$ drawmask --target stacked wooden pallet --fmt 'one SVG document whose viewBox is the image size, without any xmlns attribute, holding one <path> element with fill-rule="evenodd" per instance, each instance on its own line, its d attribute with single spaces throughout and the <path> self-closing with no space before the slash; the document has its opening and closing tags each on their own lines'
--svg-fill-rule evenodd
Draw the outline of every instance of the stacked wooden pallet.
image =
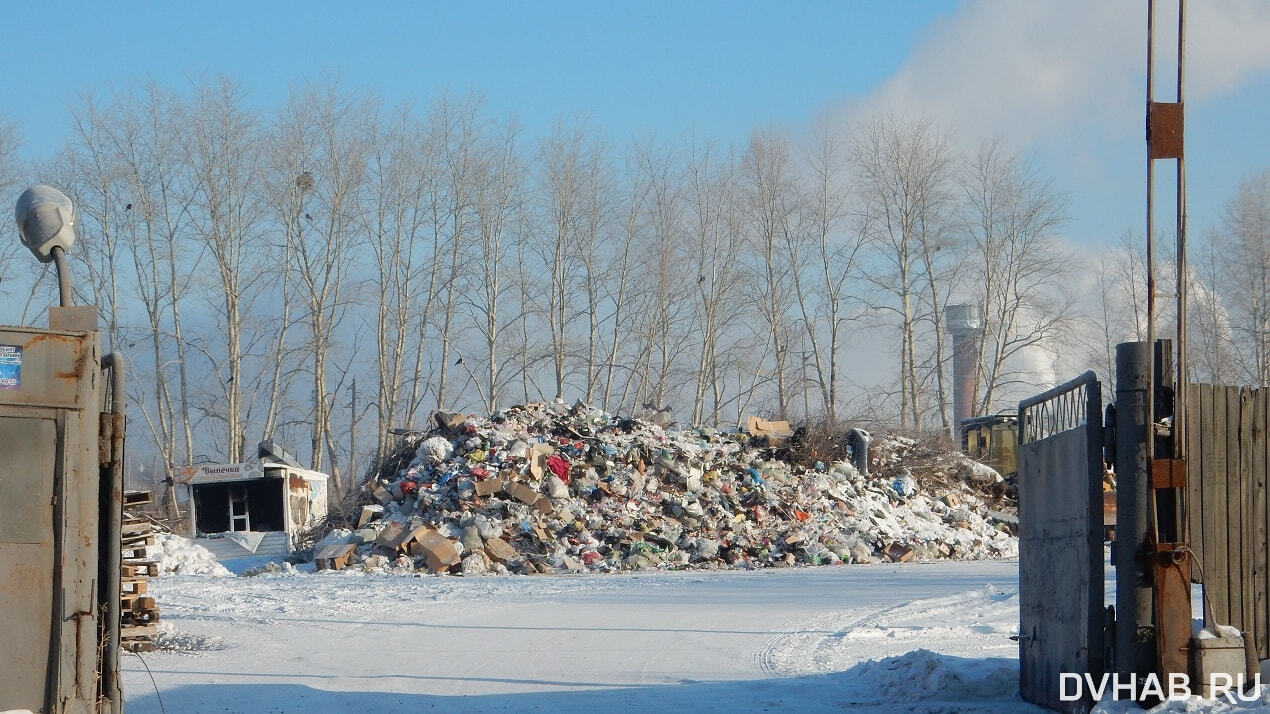
<svg viewBox="0 0 1270 714">
<path fill-rule="evenodd" d="M 157 632 L 159 610 L 153 597 L 147 595 L 148 578 L 159 574 L 158 564 L 148 559 L 147 547 L 155 543 L 154 525 L 149 519 L 132 517 L 125 513 L 121 530 L 121 601 L 120 646 L 126 650 L 136 652 L 149 652 L 155 649 L 153 639 Z M 127 492 L 124 497 L 125 507 L 143 505 L 151 500 L 149 492 Z"/>
</svg>

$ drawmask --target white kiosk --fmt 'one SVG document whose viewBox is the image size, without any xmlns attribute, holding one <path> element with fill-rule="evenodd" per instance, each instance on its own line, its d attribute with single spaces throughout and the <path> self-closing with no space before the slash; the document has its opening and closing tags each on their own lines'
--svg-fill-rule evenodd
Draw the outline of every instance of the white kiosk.
<svg viewBox="0 0 1270 714">
<path fill-rule="evenodd" d="M 251 556 L 285 556 L 295 549 L 296 537 L 326 517 L 328 508 L 328 475 L 301 468 L 284 452 L 267 447 L 268 442 L 262 442 L 261 459 L 237 464 L 202 464 L 178 470 L 178 479 L 187 486 L 191 521 L 196 542 L 211 550 L 220 561 Z"/>
</svg>

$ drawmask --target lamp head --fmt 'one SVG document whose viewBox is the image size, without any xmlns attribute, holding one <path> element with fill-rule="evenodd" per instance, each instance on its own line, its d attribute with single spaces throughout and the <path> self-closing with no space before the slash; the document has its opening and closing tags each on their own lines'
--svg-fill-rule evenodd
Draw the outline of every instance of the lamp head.
<svg viewBox="0 0 1270 714">
<path fill-rule="evenodd" d="M 45 185 L 36 185 L 25 190 L 19 197 L 16 204 L 15 215 L 22 243 L 44 264 L 53 261 L 53 249 L 59 247 L 68 252 L 75 240 L 74 213 L 72 201 L 58 189 Z"/>
</svg>

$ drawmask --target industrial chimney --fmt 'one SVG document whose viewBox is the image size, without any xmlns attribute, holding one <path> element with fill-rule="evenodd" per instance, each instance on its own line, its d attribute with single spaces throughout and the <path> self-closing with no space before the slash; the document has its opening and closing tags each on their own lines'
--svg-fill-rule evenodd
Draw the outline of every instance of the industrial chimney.
<svg viewBox="0 0 1270 714">
<path fill-rule="evenodd" d="M 959 439 L 961 423 L 972 415 L 978 378 L 979 349 L 983 330 L 983 316 L 978 306 L 971 304 L 946 305 L 944 316 L 945 326 L 953 340 L 954 434 Z"/>
</svg>

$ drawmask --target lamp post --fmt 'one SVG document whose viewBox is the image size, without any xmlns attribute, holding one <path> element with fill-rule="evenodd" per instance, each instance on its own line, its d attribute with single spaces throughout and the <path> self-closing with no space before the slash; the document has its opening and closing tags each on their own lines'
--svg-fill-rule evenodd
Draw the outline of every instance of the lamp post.
<svg viewBox="0 0 1270 714">
<path fill-rule="evenodd" d="M 29 188 L 20 195 L 15 208 L 15 218 L 18 224 L 21 242 L 43 263 L 54 262 L 58 277 L 60 305 L 68 308 L 72 303 L 70 281 L 65 255 L 76 239 L 73 203 L 63 192 L 50 186 L 41 184 Z"/>
</svg>

